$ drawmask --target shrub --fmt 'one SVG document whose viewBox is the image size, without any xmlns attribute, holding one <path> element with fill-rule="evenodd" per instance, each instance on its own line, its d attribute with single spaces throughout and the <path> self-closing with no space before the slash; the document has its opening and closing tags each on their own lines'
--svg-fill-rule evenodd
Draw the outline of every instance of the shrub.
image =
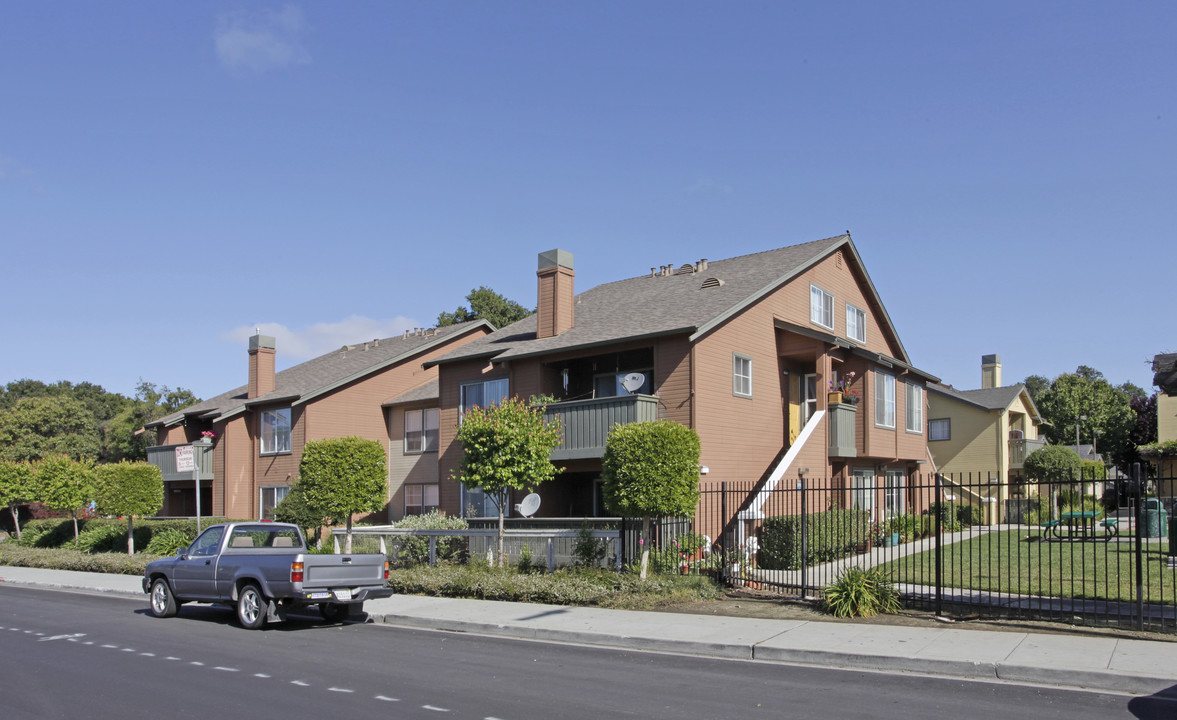
<svg viewBox="0 0 1177 720">
<path fill-rule="evenodd" d="M 189 546 L 196 536 L 178 528 L 164 528 L 154 533 L 145 548 L 145 553 L 156 555 L 173 555 L 177 549 Z"/>
<path fill-rule="evenodd" d="M 888 520 L 885 526 L 887 533 L 900 533 L 903 542 L 910 542 L 934 534 L 934 528 L 931 517 L 912 514 L 901 514 Z"/>
<path fill-rule="evenodd" d="M 388 540 L 396 549 L 396 561 L 398 565 L 414 565 L 427 564 L 429 559 L 429 538 L 422 536 L 397 536 Z M 464 518 L 442 515 L 435 510 L 425 514 L 408 516 L 392 524 L 394 528 L 417 529 L 465 529 L 469 526 Z M 454 536 L 455 537 L 438 537 L 436 541 L 436 557 L 439 562 L 448 562 L 457 561 L 466 556 L 468 547 L 467 538 Z"/>
<path fill-rule="evenodd" d="M 955 532 L 969 526 L 981 524 L 983 520 L 983 515 L 980 507 L 967 503 L 946 502 L 942 503 L 933 503 L 924 514 L 935 517 L 938 525 L 948 532 Z"/>
<path fill-rule="evenodd" d="M 1046 483 L 1054 483 L 1071 482 L 1077 480 L 1082 466 L 1082 462 L 1078 454 L 1069 448 L 1059 445 L 1048 445 L 1031 453 L 1025 459 L 1023 469 L 1026 475 L 1032 479 Z"/>
<path fill-rule="evenodd" d="M 574 565 L 578 567 L 598 567 L 607 554 L 607 541 L 603 538 L 595 538 L 592 534 L 592 528 L 585 523 L 580 529 L 577 538 L 574 542 L 573 549 Z"/>
<path fill-rule="evenodd" d="M 145 554 L 129 555 L 124 551 L 117 553 L 88 553 L 70 549 L 42 549 L 25 547 L 14 543 L 6 542 L 0 545 L 0 564 L 25 567 L 134 575 L 142 575 L 148 562 L 154 558 Z"/>
<path fill-rule="evenodd" d="M 84 531 L 80 533 L 77 545 L 78 550 L 91 553 L 102 552 L 116 552 L 121 547 L 124 552 L 126 548 L 126 531 L 118 527 L 103 523 L 89 523 Z"/>
<path fill-rule="evenodd" d="M 807 549 L 805 560 L 806 564 L 830 561 L 852 554 L 859 543 L 864 541 L 869 531 L 869 512 L 855 509 L 835 509 L 809 514 L 806 521 L 806 535 L 804 544 Z M 768 517 L 761 528 L 759 562 L 762 567 L 768 569 L 799 569 L 802 565 L 802 524 L 800 515 Z"/>
<path fill-rule="evenodd" d="M 881 613 L 891 613 L 899 611 L 901 607 L 898 592 L 879 568 L 864 569 L 857 567 L 852 567 L 843 571 L 836 580 L 822 591 L 822 604 L 825 610 L 837 617 L 868 617 Z"/>
</svg>

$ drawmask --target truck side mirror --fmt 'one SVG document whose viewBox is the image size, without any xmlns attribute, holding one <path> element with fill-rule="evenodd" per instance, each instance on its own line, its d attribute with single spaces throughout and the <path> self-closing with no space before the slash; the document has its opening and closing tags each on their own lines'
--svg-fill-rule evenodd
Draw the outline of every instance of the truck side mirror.
<svg viewBox="0 0 1177 720">
<path fill-rule="evenodd" d="M 175 555 L 182 557 L 187 554 L 188 548 L 186 547 L 182 547 L 175 550 Z"/>
</svg>

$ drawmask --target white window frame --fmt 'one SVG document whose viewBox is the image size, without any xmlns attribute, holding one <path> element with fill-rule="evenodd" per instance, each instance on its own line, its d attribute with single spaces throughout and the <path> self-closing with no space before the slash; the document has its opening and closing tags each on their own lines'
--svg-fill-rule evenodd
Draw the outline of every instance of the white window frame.
<svg viewBox="0 0 1177 720">
<path fill-rule="evenodd" d="M 427 514 L 431 510 L 436 510 L 439 506 L 439 486 L 435 483 L 427 483 L 425 484 L 406 484 L 404 498 L 404 516 Z"/>
<path fill-rule="evenodd" d="M 291 407 L 266 410 L 261 411 L 259 418 L 260 454 L 265 455 L 287 454 L 291 453 L 291 436 L 292 432 Z M 275 418 L 275 420 L 267 421 L 269 417 Z M 285 431 L 284 435 L 281 431 L 284 425 Z"/>
<path fill-rule="evenodd" d="M 896 378 L 892 375 L 876 370 L 875 375 L 875 426 L 888 429 L 895 429 L 896 417 Z"/>
<path fill-rule="evenodd" d="M 439 408 L 419 408 L 405 410 L 404 417 L 404 454 L 436 453 L 438 449 L 439 415 Z"/>
<path fill-rule="evenodd" d="M 817 375 L 814 373 L 808 373 L 801 376 L 799 391 L 800 399 L 800 423 L 802 429 L 807 424 L 809 420 L 817 410 L 818 404 L 818 394 Z"/>
<path fill-rule="evenodd" d="M 864 510 L 869 513 L 869 517 L 872 521 L 876 519 L 876 506 L 877 480 L 873 467 L 854 467 L 851 474 L 851 507 L 855 509 Z"/>
<path fill-rule="evenodd" d="M 885 469 L 884 474 L 884 520 L 905 513 L 905 473 L 898 469 Z"/>
<path fill-rule="evenodd" d="M 480 403 L 467 402 L 467 396 L 470 389 L 477 386 L 481 387 L 482 399 L 481 405 L 486 405 L 486 392 L 488 386 L 493 386 L 501 382 L 503 390 L 502 396 L 489 403 L 489 405 L 494 405 L 509 397 L 509 382 L 507 377 L 497 377 L 479 381 L 462 383 L 460 385 L 459 409 L 460 414 L 464 414 L 469 408 L 480 406 Z"/>
<path fill-rule="evenodd" d="M 277 506 L 289 493 L 291 485 L 264 485 L 259 487 L 258 520 L 274 520 L 274 510 Z M 272 504 L 267 504 L 267 494 L 272 495 Z"/>
<path fill-rule="evenodd" d="M 751 398 L 753 390 L 753 379 L 752 374 L 753 364 L 753 360 L 750 356 L 737 353 L 733 353 L 733 395 L 745 398 Z"/>
<path fill-rule="evenodd" d="M 905 410 L 906 422 L 906 432 L 914 434 L 923 434 L 923 387 L 910 383 L 905 383 L 906 406 Z"/>
<path fill-rule="evenodd" d="M 830 330 L 834 330 L 834 295 L 815 284 L 811 283 L 810 287 L 811 313 L 811 323 Z"/>
<path fill-rule="evenodd" d="M 951 418 L 934 418 L 928 420 L 928 441 L 944 441 L 951 440 Z M 943 428 L 938 433 L 938 428 Z"/>
<path fill-rule="evenodd" d="M 866 344 L 866 315 L 864 310 L 850 303 L 846 303 L 846 334 L 847 338 L 861 344 Z"/>
</svg>

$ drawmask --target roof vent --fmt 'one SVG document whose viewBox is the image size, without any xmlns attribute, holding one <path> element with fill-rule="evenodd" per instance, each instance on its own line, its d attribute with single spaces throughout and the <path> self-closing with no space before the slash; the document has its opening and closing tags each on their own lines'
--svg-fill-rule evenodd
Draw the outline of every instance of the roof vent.
<svg viewBox="0 0 1177 720">
<path fill-rule="evenodd" d="M 694 274 L 696 271 L 696 267 L 692 264 L 682 264 L 674 273 L 675 275 L 690 274 Z"/>
<path fill-rule="evenodd" d="M 705 280 L 701 285 L 701 289 L 707 289 L 719 287 L 724 285 L 724 280 L 714 277 L 710 277 Z"/>
</svg>

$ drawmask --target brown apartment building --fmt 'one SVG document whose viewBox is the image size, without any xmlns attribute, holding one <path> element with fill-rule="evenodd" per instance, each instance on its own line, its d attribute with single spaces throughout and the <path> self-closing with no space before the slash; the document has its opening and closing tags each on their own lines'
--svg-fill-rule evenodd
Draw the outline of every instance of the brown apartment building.
<svg viewBox="0 0 1177 720">
<path fill-rule="evenodd" d="M 929 468 L 926 435 L 927 383 L 937 379 L 913 366 L 850 237 L 845 235 L 740 257 L 651 268 L 648 273 L 574 293 L 573 257 L 556 249 L 538 256 L 538 313 L 447 353 L 431 363 L 440 369 L 440 507 L 450 513 L 489 515 L 496 511 L 486 499 L 447 478 L 459 467 L 462 450 L 455 436 L 462 410 L 510 396 L 555 396 L 546 413 L 563 418 L 565 439 L 552 455 L 565 472 L 540 488 L 540 516 L 602 515 L 600 470 L 605 440 L 612 424 L 666 418 L 696 429 L 702 441 L 701 488 L 733 481 L 763 489 L 804 475 L 876 514 L 905 511 L 893 505 L 917 501 L 905 492 L 910 477 Z M 855 402 L 838 402 L 828 394 L 831 382 L 846 385 Z M 752 492 L 739 517 L 754 523 L 760 512 Z"/>
<path fill-rule="evenodd" d="M 388 508 L 376 518 L 392 520 L 437 506 L 438 440 L 437 369 L 425 364 L 490 333 L 494 328 L 484 320 L 439 328 L 414 330 L 399 336 L 350 345 L 276 373 L 274 338 L 258 335 L 249 339 L 247 384 L 148 424 L 147 429 L 156 434 L 157 446 L 148 449 L 148 460 L 162 468 L 167 486 L 162 516 L 192 516 L 197 513 L 194 473 L 176 471 L 176 447 L 194 444 L 201 489 L 201 514 L 239 518 L 266 518 L 296 480 L 303 447 L 307 441 L 353 435 L 382 442 L 388 453 Z"/>
</svg>

